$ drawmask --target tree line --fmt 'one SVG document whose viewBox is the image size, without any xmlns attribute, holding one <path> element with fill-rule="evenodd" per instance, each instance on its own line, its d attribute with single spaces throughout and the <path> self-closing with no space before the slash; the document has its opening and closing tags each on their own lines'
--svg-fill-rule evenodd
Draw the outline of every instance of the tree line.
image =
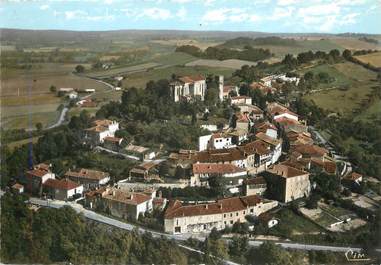
<svg viewBox="0 0 381 265">
<path fill-rule="evenodd" d="M 254 48 L 248 45 L 241 50 L 219 47 L 208 47 L 204 52 L 196 46 L 192 45 L 184 45 L 182 46 L 178 46 L 175 51 L 178 52 L 183 52 L 199 58 L 212 59 L 222 60 L 231 59 L 236 59 L 252 61 L 258 61 L 266 59 L 272 56 L 270 50 L 261 48 Z"/>
</svg>

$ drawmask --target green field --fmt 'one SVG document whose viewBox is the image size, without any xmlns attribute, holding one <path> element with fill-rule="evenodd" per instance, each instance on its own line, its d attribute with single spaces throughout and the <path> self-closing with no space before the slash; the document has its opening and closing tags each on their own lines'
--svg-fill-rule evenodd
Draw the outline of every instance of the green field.
<svg viewBox="0 0 381 265">
<path fill-rule="evenodd" d="M 280 221 L 278 225 L 271 229 L 272 233 L 278 235 L 285 237 L 287 237 L 293 234 L 299 235 L 302 234 L 320 233 L 323 230 L 318 226 L 304 217 L 299 215 L 295 214 L 292 210 L 285 208 L 276 213 L 274 217 L 279 219 Z"/>
<path fill-rule="evenodd" d="M 127 87 L 131 87 L 144 88 L 147 82 L 151 80 L 170 79 L 172 74 L 180 75 L 194 75 L 199 74 L 206 75 L 210 74 L 223 75 L 226 77 L 230 77 L 233 71 L 234 70 L 226 68 L 214 68 L 202 66 L 191 67 L 177 66 L 170 67 L 164 68 L 159 68 L 151 70 L 144 72 L 133 73 L 128 75 L 123 81 L 123 86 L 129 88 Z"/>
<path fill-rule="evenodd" d="M 109 90 L 106 86 L 88 78 L 80 77 L 72 74 L 75 64 L 36 63 L 32 65 L 32 69 L 24 69 L 2 68 L 1 93 L 1 126 L 6 129 L 35 127 L 36 122 L 40 122 L 45 126 L 52 124 L 57 120 L 59 113 L 57 110 L 58 106 L 63 103 L 64 99 L 57 97 L 55 93 L 50 92 L 49 88 L 52 84 L 58 88 L 63 87 L 69 87 L 81 89 L 91 88 L 95 88 L 97 93 L 101 94 Z"/>
<path fill-rule="evenodd" d="M 313 89 L 321 89 L 323 88 L 331 90 L 325 90 L 314 93 L 307 94 L 304 98 L 312 101 L 320 107 L 324 109 L 338 113 L 345 116 L 352 115 L 353 111 L 359 108 L 361 102 L 367 100 L 372 88 L 377 85 L 375 79 L 377 74 L 356 64 L 347 62 L 331 65 L 320 65 L 313 68 L 306 69 L 302 71 L 309 71 L 318 72 L 323 71 L 336 78 L 335 82 L 328 84 L 322 84 Z"/>
</svg>

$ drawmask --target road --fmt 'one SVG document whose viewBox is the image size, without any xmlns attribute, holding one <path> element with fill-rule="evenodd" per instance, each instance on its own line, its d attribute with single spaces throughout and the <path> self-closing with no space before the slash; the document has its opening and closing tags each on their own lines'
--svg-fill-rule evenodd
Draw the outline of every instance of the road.
<svg viewBox="0 0 381 265">
<path fill-rule="evenodd" d="M 139 158 L 135 156 L 129 155 L 122 153 L 111 150 L 100 146 L 96 146 L 94 149 L 94 150 L 98 150 L 107 152 L 113 154 L 123 156 L 125 158 L 139 161 L 140 160 Z"/>
<path fill-rule="evenodd" d="M 87 218 L 91 220 L 109 225 L 126 230 L 131 231 L 137 228 L 137 226 L 119 221 L 112 218 L 107 217 L 84 208 L 80 204 L 72 202 L 68 202 L 52 200 L 48 201 L 35 198 L 30 198 L 30 202 L 37 205 L 50 207 L 53 208 L 60 208 L 64 206 L 69 206 L 73 208 L 77 213 L 81 213 Z M 150 232 L 154 238 L 165 237 L 168 239 L 171 239 L 183 241 L 189 238 L 189 236 L 183 237 L 180 235 L 172 235 L 149 230 L 145 228 L 138 228 L 138 232 L 141 233 Z M 180 247 L 188 250 L 189 251 L 196 252 L 200 254 L 204 254 L 204 252 L 181 244 L 176 244 Z M 225 264 L 232 265 L 240 265 L 228 260 L 222 260 Z M 206 238 L 201 238 L 193 237 L 201 240 Z"/>
<path fill-rule="evenodd" d="M 56 123 L 45 128 L 45 130 L 51 129 L 59 126 L 65 121 L 65 118 L 66 114 L 68 111 L 69 110 L 67 106 L 64 106 L 64 107 L 61 111 L 59 118 Z"/>
<path fill-rule="evenodd" d="M 30 201 L 33 204 L 55 208 L 59 208 L 65 206 L 69 206 L 73 208 L 77 213 L 83 214 L 86 218 L 99 222 L 130 231 L 138 226 L 116 220 L 112 218 L 107 217 L 84 208 L 79 204 L 73 202 L 55 201 L 57 200 L 49 201 L 36 198 L 31 198 Z M 316 245 L 308 244 L 304 244 L 289 242 L 273 242 L 278 245 L 284 248 L 288 249 L 305 250 L 328 251 L 335 252 L 345 252 L 350 249 L 354 251 L 360 252 L 361 248 L 350 246 L 345 247 L 339 246 Z M 190 238 L 198 239 L 202 241 L 206 239 L 204 235 L 187 234 L 176 235 L 163 233 L 154 231 L 144 228 L 139 227 L 138 231 L 142 233 L 146 232 L 150 232 L 153 237 L 166 237 L 166 238 L 180 241 L 184 241 Z M 259 240 L 250 240 L 249 245 L 254 247 L 258 247 L 265 241 Z M 377 249 L 376 251 L 381 253 L 381 249 Z"/>
</svg>

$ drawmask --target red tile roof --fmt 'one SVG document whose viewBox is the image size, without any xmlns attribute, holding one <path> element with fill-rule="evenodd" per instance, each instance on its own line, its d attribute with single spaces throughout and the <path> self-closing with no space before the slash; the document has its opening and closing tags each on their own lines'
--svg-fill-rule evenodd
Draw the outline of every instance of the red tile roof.
<svg viewBox="0 0 381 265">
<path fill-rule="evenodd" d="M 99 180 L 109 177 L 109 173 L 95 170 L 85 169 L 83 168 L 78 171 L 79 172 L 73 171 L 69 171 L 65 173 L 65 176 L 69 177 L 80 178 L 91 179 L 95 180 Z"/>
<path fill-rule="evenodd" d="M 299 116 L 295 113 L 291 111 L 286 107 L 278 103 L 274 103 L 269 103 L 267 107 L 269 113 L 273 116 L 279 115 L 280 114 L 287 113 L 295 116 L 297 117 Z"/>
<path fill-rule="evenodd" d="M 278 165 L 275 165 L 271 168 L 267 170 L 269 172 L 276 175 L 281 176 L 285 178 L 290 178 L 299 176 L 304 175 L 309 173 L 286 165 L 280 164 L 276 164 Z"/>
<path fill-rule="evenodd" d="M 105 141 L 116 143 L 118 143 L 124 138 L 113 137 L 107 136 L 109 137 L 105 137 L 104 140 Z"/>
<path fill-rule="evenodd" d="M 354 172 L 352 172 L 352 173 L 346 176 L 345 178 L 349 179 L 354 181 L 359 179 L 363 176 L 361 174 Z"/>
<path fill-rule="evenodd" d="M 193 205 L 183 206 L 178 200 L 170 204 L 165 213 L 165 219 L 172 219 L 178 217 L 208 215 L 218 214 L 239 211 L 244 210 L 248 208 L 256 205 L 261 202 L 261 198 L 255 195 L 240 197 L 234 197 L 218 200 L 213 203 Z"/>
<path fill-rule="evenodd" d="M 255 135 L 257 139 L 261 140 L 271 145 L 276 146 L 280 144 L 281 142 L 281 141 L 277 139 L 273 139 L 275 138 L 269 136 L 265 133 L 264 132 L 260 132 Z"/>
<path fill-rule="evenodd" d="M 253 154 L 258 153 L 256 154 L 263 155 L 270 154 L 271 152 L 271 150 L 270 145 L 265 142 L 261 140 L 255 140 L 255 141 L 248 143 L 241 147 L 247 154 Z"/>
<path fill-rule="evenodd" d="M 311 156 L 323 156 L 328 154 L 328 150 L 327 150 L 324 148 L 314 145 L 304 144 L 306 145 L 297 145 L 292 147 L 291 149 L 300 153 L 304 156 L 306 155 Z"/>
<path fill-rule="evenodd" d="M 243 151 L 239 148 L 228 148 L 226 149 L 222 149 L 210 150 L 198 152 L 191 158 L 195 161 L 197 161 L 203 163 L 227 162 L 228 162 L 246 159 Z"/>
<path fill-rule="evenodd" d="M 225 174 L 241 172 L 245 172 L 246 170 L 231 164 L 225 164 L 205 163 L 200 163 L 196 164 L 193 164 L 193 173 L 196 174 L 222 174 L 227 173 Z"/>
<path fill-rule="evenodd" d="M 75 182 L 65 179 L 60 180 L 56 179 L 48 179 L 47 181 L 43 183 L 43 186 L 49 187 L 50 188 L 64 190 L 71 190 L 79 187 L 80 185 Z"/>
<path fill-rule="evenodd" d="M 126 204 L 137 205 L 145 202 L 151 200 L 151 196 L 142 193 L 130 192 L 117 189 L 113 188 L 115 189 L 106 190 L 102 195 L 103 198 L 115 201 L 121 202 Z"/>
<path fill-rule="evenodd" d="M 256 176 L 256 177 L 248 179 L 247 179 L 243 182 L 248 185 L 263 185 L 267 184 L 264 178 L 265 177 L 260 176 Z"/>
<path fill-rule="evenodd" d="M 28 175 L 36 177 L 42 177 L 46 175 L 47 174 L 49 173 L 43 170 L 37 169 L 32 169 L 34 170 L 30 170 L 26 172 L 27 174 Z"/>
<path fill-rule="evenodd" d="M 184 76 L 177 78 L 181 81 L 185 83 L 193 83 L 199 81 L 205 80 L 205 77 L 201 76 L 202 75 L 198 75 L 196 76 Z"/>
</svg>

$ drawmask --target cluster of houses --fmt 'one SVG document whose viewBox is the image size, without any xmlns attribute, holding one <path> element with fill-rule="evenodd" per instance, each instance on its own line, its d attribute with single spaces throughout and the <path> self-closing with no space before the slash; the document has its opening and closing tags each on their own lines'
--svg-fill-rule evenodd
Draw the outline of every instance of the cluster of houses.
<svg viewBox="0 0 381 265">
<path fill-rule="evenodd" d="M 247 216 L 265 216 L 267 212 L 282 203 L 288 203 L 298 199 L 308 197 L 313 187 L 309 177 L 312 169 L 336 175 L 336 162 L 331 156 L 328 150 L 315 144 L 306 124 L 300 117 L 286 106 L 276 102 L 267 103 L 266 109 L 262 109 L 252 103 L 252 97 L 239 95 L 238 87 L 224 85 L 224 77 L 219 76 L 219 99 L 230 103 L 234 112 L 228 125 L 219 130 L 214 126 L 204 126 L 210 132 L 199 137 L 197 150 L 180 150 L 170 153 L 168 159 L 154 160 L 157 154 L 148 148 L 130 143 L 121 148 L 123 139 L 114 135 L 119 129 L 119 122 L 110 120 L 95 120 L 90 128 L 84 129 L 83 142 L 93 146 L 103 145 L 107 149 L 118 151 L 122 150 L 124 154 L 136 157 L 141 163 L 132 168 L 126 180 L 130 183 L 148 184 L 140 187 L 118 185 L 110 186 L 110 175 L 106 172 L 87 169 L 68 170 L 61 179 L 57 179 L 47 164 L 41 164 L 26 172 L 25 177 L 13 189 L 25 188 L 28 192 L 62 200 L 83 197 L 87 207 L 104 211 L 119 218 L 134 219 L 156 209 L 164 212 L 164 232 L 179 234 L 186 233 L 208 232 L 215 228 L 219 230 L 232 225 L 237 222 L 247 222 Z M 184 202 L 177 200 L 167 201 L 156 188 L 166 184 L 170 175 L 182 187 L 212 187 L 210 180 L 217 178 L 222 180 L 226 188 L 227 197 L 210 202 L 196 203 Z M 190 77 L 185 75 L 170 83 L 170 88 L 174 101 L 197 99 L 204 100 L 207 87 L 205 78 L 201 76 Z M 251 89 L 259 89 L 269 92 L 273 91 L 273 82 L 299 82 L 299 78 L 278 75 L 265 78 L 259 82 L 251 85 Z M 159 168 L 164 164 L 167 168 L 166 176 L 161 175 Z M 352 174 L 351 178 L 357 181 L 361 181 L 359 176 Z M 174 174 L 177 170 L 182 174 Z"/>
</svg>

